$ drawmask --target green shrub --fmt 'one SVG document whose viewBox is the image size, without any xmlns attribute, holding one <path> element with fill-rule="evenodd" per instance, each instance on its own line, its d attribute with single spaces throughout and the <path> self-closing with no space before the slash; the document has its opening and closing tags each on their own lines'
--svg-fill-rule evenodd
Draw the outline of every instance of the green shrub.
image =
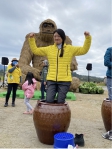
<svg viewBox="0 0 112 149">
<path fill-rule="evenodd" d="M 86 94 L 103 94 L 104 92 L 103 88 L 102 87 L 98 87 L 95 83 L 91 82 L 85 82 L 81 84 L 80 84 L 79 88 L 79 92 Z"/>
</svg>

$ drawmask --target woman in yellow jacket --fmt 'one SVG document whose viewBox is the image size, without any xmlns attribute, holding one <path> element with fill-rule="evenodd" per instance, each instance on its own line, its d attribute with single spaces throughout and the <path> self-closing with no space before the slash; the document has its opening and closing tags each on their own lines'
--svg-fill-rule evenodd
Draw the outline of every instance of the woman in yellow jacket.
<svg viewBox="0 0 112 149">
<path fill-rule="evenodd" d="M 12 90 L 12 107 L 16 107 L 15 106 L 16 92 L 19 84 L 21 83 L 21 77 L 22 73 L 21 75 L 21 69 L 19 68 L 18 61 L 16 58 L 13 58 L 11 62 L 11 64 L 9 64 L 7 68 L 7 72 L 8 78 L 7 79 L 8 85 L 6 97 L 5 102 L 4 108 L 5 107 L 9 106 L 8 105 L 8 103 L 10 96 Z"/>
<path fill-rule="evenodd" d="M 65 39 L 66 37 L 65 33 L 62 29 L 58 29 L 54 31 L 53 35 L 54 41 L 54 45 L 52 45 L 45 47 L 37 47 L 35 41 L 35 35 L 34 33 L 30 33 L 29 36 L 29 43 L 31 50 L 35 55 L 42 56 L 46 56 L 49 62 L 49 67 L 47 77 L 47 87 L 46 102 L 51 103 L 53 103 L 57 92 L 58 94 L 57 99 L 57 103 L 64 103 L 65 101 L 66 95 L 68 91 L 72 80 L 70 67 L 71 61 L 73 56 L 77 56 L 86 54 L 88 51 L 90 47 L 91 43 L 91 37 L 88 31 L 84 33 L 85 37 L 85 41 L 83 46 L 82 47 L 78 47 L 70 45 L 66 45 L 65 43 Z"/>
</svg>

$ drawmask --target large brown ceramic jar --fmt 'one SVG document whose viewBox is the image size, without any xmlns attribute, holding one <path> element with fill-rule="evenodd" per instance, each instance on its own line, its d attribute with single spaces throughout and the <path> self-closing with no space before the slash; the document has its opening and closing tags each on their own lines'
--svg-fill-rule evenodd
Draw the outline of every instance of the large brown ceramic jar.
<svg viewBox="0 0 112 149">
<path fill-rule="evenodd" d="M 54 135 L 57 133 L 62 132 L 66 132 L 69 126 L 71 118 L 71 111 L 68 104 L 66 103 L 62 104 L 58 104 L 54 103 L 53 104 L 49 103 L 45 103 L 45 102 L 38 101 L 36 107 L 35 107 L 33 115 L 34 125 L 36 129 L 37 135 L 40 141 L 41 142 L 45 144 L 53 145 L 54 141 Z"/>
<path fill-rule="evenodd" d="M 102 104 L 101 111 L 102 117 L 106 131 L 110 131 L 112 128 L 112 101 L 108 101 L 104 100 Z"/>
</svg>

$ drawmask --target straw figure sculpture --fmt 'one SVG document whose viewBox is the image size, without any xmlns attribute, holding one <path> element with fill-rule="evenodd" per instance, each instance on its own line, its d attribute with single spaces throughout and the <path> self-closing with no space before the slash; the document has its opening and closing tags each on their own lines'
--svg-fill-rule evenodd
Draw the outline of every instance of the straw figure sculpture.
<svg viewBox="0 0 112 149">
<path fill-rule="evenodd" d="M 22 83 L 24 82 L 26 74 L 28 73 L 26 72 L 31 72 L 33 73 L 35 78 L 39 81 L 40 81 L 40 73 L 42 69 L 42 61 L 46 59 L 46 57 L 34 55 L 31 51 L 30 48 L 28 41 L 29 35 L 28 33 L 25 38 L 25 40 L 23 44 L 23 46 L 21 50 L 19 61 L 19 65 L 21 69 L 22 73 Z M 43 47 L 51 45 L 55 44 L 54 43 L 53 37 L 53 33 L 57 28 L 56 23 L 52 20 L 50 19 L 46 19 L 48 20 L 44 20 L 40 25 L 39 29 L 39 33 L 35 33 L 36 45 L 39 47 Z M 73 57 L 71 64 L 71 71 L 77 70 L 77 65 L 78 65 L 75 57 Z M 66 37 L 66 44 L 72 44 L 72 43 L 71 39 L 67 36 Z"/>
</svg>

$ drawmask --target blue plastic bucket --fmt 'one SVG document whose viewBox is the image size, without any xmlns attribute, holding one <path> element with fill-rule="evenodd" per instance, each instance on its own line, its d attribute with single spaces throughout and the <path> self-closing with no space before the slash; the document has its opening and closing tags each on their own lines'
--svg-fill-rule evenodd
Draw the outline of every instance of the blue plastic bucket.
<svg viewBox="0 0 112 149">
<path fill-rule="evenodd" d="M 56 149 L 61 148 L 68 148 L 68 145 L 73 145 L 71 146 L 75 147 L 74 138 L 73 134 L 64 132 L 62 133 L 58 133 L 54 135 L 54 148 L 58 148 Z"/>
</svg>

